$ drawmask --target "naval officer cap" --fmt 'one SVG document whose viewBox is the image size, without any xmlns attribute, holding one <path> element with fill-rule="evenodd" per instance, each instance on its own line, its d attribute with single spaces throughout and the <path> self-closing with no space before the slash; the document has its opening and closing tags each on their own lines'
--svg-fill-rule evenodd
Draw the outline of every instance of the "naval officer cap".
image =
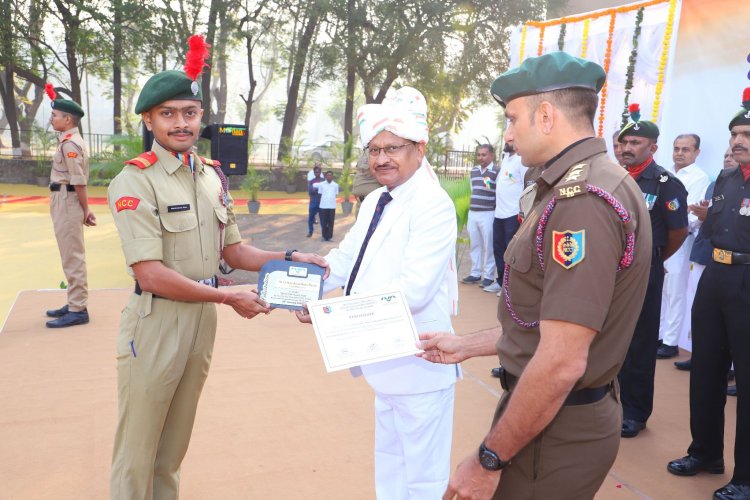
<svg viewBox="0 0 750 500">
<path fill-rule="evenodd" d="M 750 125 L 750 86 L 744 90 L 742 100 L 742 108 L 736 113 L 732 119 L 729 124 L 729 130 L 738 125 Z"/>
<path fill-rule="evenodd" d="M 618 142 L 621 142 L 625 136 L 631 136 L 642 137 L 657 140 L 660 134 L 658 126 L 653 122 L 645 120 L 640 120 L 641 113 L 639 104 L 634 103 L 629 105 L 628 109 L 631 121 L 624 126 L 618 135 Z"/>
<path fill-rule="evenodd" d="M 208 45 L 202 35 L 192 35 L 188 41 L 189 49 L 186 55 L 184 71 L 174 70 L 169 70 L 158 73 L 150 78 L 142 89 L 135 107 L 135 114 L 141 114 L 166 101 L 173 100 L 185 100 L 202 101 L 201 85 L 196 81 L 206 65 L 204 61 L 209 56 Z"/>
<path fill-rule="evenodd" d="M 58 97 L 53 85 L 48 82 L 45 86 L 45 92 L 51 101 L 51 107 L 56 110 L 71 114 L 82 118 L 85 114 L 81 106 L 73 100 L 65 99 Z"/>
<path fill-rule="evenodd" d="M 496 101 L 503 106 L 512 100 L 521 97 L 557 90 L 576 88 L 592 90 L 598 93 L 604 84 L 606 75 L 602 67 L 596 63 L 576 57 L 561 51 L 557 51 L 537 57 L 527 58 L 520 66 L 510 69 L 496 78 L 491 87 L 491 94 Z"/>
</svg>

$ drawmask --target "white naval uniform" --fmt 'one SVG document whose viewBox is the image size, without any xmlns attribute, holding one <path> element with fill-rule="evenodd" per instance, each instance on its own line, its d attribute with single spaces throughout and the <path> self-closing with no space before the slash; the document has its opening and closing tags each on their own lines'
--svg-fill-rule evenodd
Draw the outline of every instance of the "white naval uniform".
<svg viewBox="0 0 750 500">
<path fill-rule="evenodd" d="M 690 311 L 687 307 L 688 303 L 692 303 L 692 297 L 688 301 L 688 283 L 690 271 L 690 262 L 689 258 L 693 244 L 701 223 L 694 214 L 688 212 L 688 227 L 689 233 L 683 244 L 670 258 L 665 261 L 664 266 L 667 272 L 664 279 L 661 314 L 660 337 L 665 345 L 677 346 L 684 327 L 685 318 L 690 318 Z M 674 174 L 682 182 L 688 192 L 687 201 L 688 205 L 695 204 L 703 199 L 710 181 L 705 172 L 694 163 L 681 169 Z"/>
<path fill-rule="evenodd" d="M 375 392 L 375 478 L 377 498 L 381 500 L 404 499 L 439 499 L 446 489 L 450 473 L 450 454 L 452 435 L 454 385 L 460 374 L 459 366 L 434 364 L 413 355 L 403 358 L 361 366 L 361 372 Z M 456 311 L 457 292 L 455 262 L 456 222 L 454 206 L 425 161 L 411 178 L 390 192 L 393 199 L 385 208 L 377 228 L 370 240 L 351 290 L 353 295 L 397 284 L 403 289 L 418 331 L 453 332 L 450 317 Z M 382 187 L 369 194 L 363 202 L 357 220 L 340 245 L 326 256 L 331 272 L 325 283 L 326 292 L 346 285 L 366 234 L 379 197 L 388 188 Z"/>
</svg>

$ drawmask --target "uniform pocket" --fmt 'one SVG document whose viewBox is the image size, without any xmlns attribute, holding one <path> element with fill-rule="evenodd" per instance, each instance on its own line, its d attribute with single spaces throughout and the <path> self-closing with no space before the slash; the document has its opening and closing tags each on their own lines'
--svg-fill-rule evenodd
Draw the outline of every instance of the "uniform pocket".
<svg viewBox="0 0 750 500">
<path fill-rule="evenodd" d="M 198 223 L 195 212 L 182 212 L 164 213 L 162 212 L 160 216 L 162 226 L 168 232 L 164 236 L 164 259 L 170 261 L 176 261 L 183 260 L 189 257 L 196 247 L 192 245 L 191 239 L 192 231 L 197 227 Z"/>
<path fill-rule="evenodd" d="M 228 215 L 226 207 L 220 206 L 216 207 L 214 207 L 214 211 L 217 218 L 220 222 L 226 224 L 228 220 Z"/>
</svg>

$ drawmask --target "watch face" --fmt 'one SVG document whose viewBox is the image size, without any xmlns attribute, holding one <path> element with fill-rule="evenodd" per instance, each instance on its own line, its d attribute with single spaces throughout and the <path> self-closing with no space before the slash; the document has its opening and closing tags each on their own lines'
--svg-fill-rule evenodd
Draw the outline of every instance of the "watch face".
<svg viewBox="0 0 750 500">
<path fill-rule="evenodd" d="M 483 467 L 490 470 L 498 470 L 499 466 L 499 459 L 490 452 L 484 450 L 480 456 L 480 462 Z"/>
</svg>

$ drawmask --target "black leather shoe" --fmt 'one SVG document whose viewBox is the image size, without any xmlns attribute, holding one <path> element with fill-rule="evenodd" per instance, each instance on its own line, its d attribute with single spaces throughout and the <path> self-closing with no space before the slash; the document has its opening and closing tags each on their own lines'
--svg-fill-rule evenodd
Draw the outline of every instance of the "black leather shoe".
<svg viewBox="0 0 750 500">
<path fill-rule="evenodd" d="M 621 437 L 626 438 L 632 438 L 637 436 L 641 430 L 645 429 L 647 423 L 629 419 L 623 419 L 621 433 Z"/>
<path fill-rule="evenodd" d="M 496 367 L 491 369 L 491 373 L 492 377 L 499 378 L 500 378 L 501 370 L 500 372 L 500 367 Z"/>
<path fill-rule="evenodd" d="M 87 310 L 84 310 L 79 312 L 69 312 L 63 316 L 51 321 L 46 322 L 46 326 L 49 328 L 62 328 L 89 323 L 89 316 Z"/>
<path fill-rule="evenodd" d="M 679 370 L 684 371 L 690 371 L 691 369 L 691 358 L 688 359 L 683 361 L 678 361 L 674 362 L 674 366 Z"/>
<path fill-rule="evenodd" d="M 713 500 L 750 500 L 750 485 L 743 485 L 732 483 L 731 482 L 723 487 L 715 491 L 713 495 Z"/>
<path fill-rule="evenodd" d="M 62 317 L 63 316 L 69 312 L 68 306 L 67 304 L 61 308 L 53 310 L 50 310 L 46 311 L 46 316 L 56 318 Z"/>
<path fill-rule="evenodd" d="M 472 284 L 479 283 L 482 279 L 481 277 L 470 275 L 468 275 L 461 280 L 462 283 L 468 284 Z"/>
<path fill-rule="evenodd" d="M 679 355 L 679 348 L 676 346 L 670 346 L 663 343 L 657 350 L 656 358 L 661 359 L 666 359 L 676 357 Z"/>
<path fill-rule="evenodd" d="M 732 385 L 727 387 L 726 393 L 728 396 L 732 396 L 736 397 L 737 395 L 737 389 L 736 385 Z"/>
<path fill-rule="evenodd" d="M 667 468 L 668 472 L 680 476 L 693 476 L 700 472 L 706 472 L 714 474 L 723 474 L 725 470 L 723 458 L 712 461 L 706 462 L 689 455 L 682 458 L 674 460 L 668 463 Z"/>
</svg>

